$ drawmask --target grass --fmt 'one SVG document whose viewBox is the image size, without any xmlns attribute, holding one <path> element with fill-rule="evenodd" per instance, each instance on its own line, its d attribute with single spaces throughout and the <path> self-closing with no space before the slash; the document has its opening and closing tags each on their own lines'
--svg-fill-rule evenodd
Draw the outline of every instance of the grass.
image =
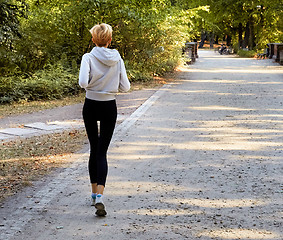
<svg viewBox="0 0 283 240">
<path fill-rule="evenodd" d="M 64 97 L 66 98 L 56 100 L 40 101 L 30 101 L 32 102 L 24 101 L 16 103 L 0 105 L 0 118 L 9 117 L 7 116 L 17 115 L 35 112 L 53 108 L 58 107 L 75 104 L 78 103 L 83 102 L 84 97 L 85 95 L 84 93 L 80 93 L 79 95 L 68 97 Z"/>
<path fill-rule="evenodd" d="M 13 141 L 1 143 L 0 154 L 0 201 L 2 201 L 9 196 L 14 194 L 25 187 L 31 185 L 31 182 L 45 175 L 58 168 L 66 165 L 71 162 L 68 161 L 70 155 L 80 150 L 87 141 L 85 130 L 70 130 L 64 132 L 38 136 L 25 139 L 18 139 Z"/>
<path fill-rule="evenodd" d="M 239 50 L 237 54 L 240 56 L 238 57 L 247 58 L 252 58 L 256 57 L 257 53 L 256 51 L 250 50 Z"/>
</svg>

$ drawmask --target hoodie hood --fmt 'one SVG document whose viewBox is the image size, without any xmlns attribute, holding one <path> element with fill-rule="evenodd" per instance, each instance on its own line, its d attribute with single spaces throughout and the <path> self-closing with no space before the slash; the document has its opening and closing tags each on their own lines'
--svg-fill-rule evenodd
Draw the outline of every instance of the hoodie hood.
<svg viewBox="0 0 283 240">
<path fill-rule="evenodd" d="M 99 61 L 108 66 L 113 66 L 117 64 L 121 58 L 121 57 L 118 51 L 114 49 L 111 49 L 103 47 L 94 47 L 90 53 L 96 57 Z"/>
</svg>

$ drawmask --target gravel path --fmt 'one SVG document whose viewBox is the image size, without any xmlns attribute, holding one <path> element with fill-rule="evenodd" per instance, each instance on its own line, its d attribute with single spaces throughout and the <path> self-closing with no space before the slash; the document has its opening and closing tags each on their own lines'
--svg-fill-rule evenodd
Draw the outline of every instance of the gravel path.
<svg viewBox="0 0 283 240">
<path fill-rule="evenodd" d="M 55 239 L 117 239 L 121 240 L 144 239 L 260 239 L 279 240 L 283 239 L 282 211 L 283 207 L 282 185 L 283 131 L 283 68 L 269 60 L 240 59 L 228 56 L 221 56 L 209 51 L 199 51 L 200 57 L 194 65 L 183 69 L 174 83 L 166 85 L 149 98 L 141 107 L 117 127 L 109 154 L 109 175 L 105 195 L 105 199 L 108 215 L 104 219 L 93 216 L 95 211 L 90 205 L 87 169 L 87 149 L 75 155 L 73 165 L 35 185 L 3 205 L 1 209 L 1 239 L 28 239 L 32 240 Z"/>
</svg>

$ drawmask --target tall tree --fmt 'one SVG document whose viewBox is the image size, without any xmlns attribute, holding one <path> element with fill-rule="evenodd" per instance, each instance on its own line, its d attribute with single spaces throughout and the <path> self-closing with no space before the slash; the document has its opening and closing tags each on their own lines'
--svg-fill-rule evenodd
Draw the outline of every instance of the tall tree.
<svg viewBox="0 0 283 240">
<path fill-rule="evenodd" d="M 18 0 L 19 1 L 7 0 L 1 0 L 0 3 L 0 74 L 4 73 L 10 69 L 13 64 L 10 60 L 12 55 L 12 51 L 14 47 L 14 43 L 17 39 L 21 37 L 21 34 L 19 30 L 20 22 L 20 18 L 26 16 L 27 9 L 27 5 L 24 1 Z"/>
<path fill-rule="evenodd" d="M 21 36 L 19 30 L 19 18 L 25 16 L 26 14 L 27 6 L 25 2 L 20 0 L 16 1 L 10 0 L 1 0 L 0 5 L 0 41 L 1 45 L 7 45 L 12 48 L 12 42 L 15 36 L 19 37 Z"/>
<path fill-rule="evenodd" d="M 267 42 L 274 41 L 282 41 L 282 28 L 283 24 L 282 19 L 282 14 L 283 6 L 282 1 L 278 0 L 204 0 L 206 1 L 195 0 L 188 2 L 184 0 L 177 1 L 179 5 L 186 8 L 190 8 L 198 6 L 207 6 L 210 10 L 203 13 L 204 30 L 203 26 L 197 30 L 200 32 L 205 30 L 209 32 L 213 32 L 217 35 L 225 35 L 232 36 L 235 45 L 236 41 L 239 48 L 249 47 L 249 49 L 264 47 Z"/>
</svg>

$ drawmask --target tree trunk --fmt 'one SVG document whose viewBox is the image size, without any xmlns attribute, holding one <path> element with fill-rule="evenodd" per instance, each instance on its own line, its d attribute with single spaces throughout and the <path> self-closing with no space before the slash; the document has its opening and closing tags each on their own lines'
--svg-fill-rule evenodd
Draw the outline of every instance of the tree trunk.
<svg viewBox="0 0 283 240">
<path fill-rule="evenodd" d="M 249 50 L 252 50 L 255 46 L 255 41 L 254 26 L 252 16 L 249 21 L 249 41 L 248 39 Z"/>
<path fill-rule="evenodd" d="M 203 48 L 204 42 L 206 38 L 206 32 L 202 32 L 201 35 L 201 41 L 199 45 L 199 48 Z"/>
<path fill-rule="evenodd" d="M 245 32 L 244 41 L 243 48 L 246 48 L 249 44 L 250 30 L 250 25 L 249 27 L 250 23 L 248 21 L 247 24 L 245 28 Z"/>
<path fill-rule="evenodd" d="M 242 49 L 243 47 L 243 27 L 242 23 L 240 23 L 238 29 L 238 35 L 239 33 L 238 40 L 238 45 L 239 49 Z"/>
<path fill-rule="evenodd" d="M 209 33 L 210 49 L 213 49 L 214 39 L 214 33 L 212 32 Z"/>
<path fill-rule="evenodd" d="M 227 39 L 226 42 L 227 46 L 231 46 L 231 43 L 232 39 L 230 35 L 227 35 Z"/>
<path fill-rule="evenodd" d="M 215 42 L 215 44 L 218 44 L 219 42 L 219 37 L 220 36 L 216 35 Z"/>
</svg>

